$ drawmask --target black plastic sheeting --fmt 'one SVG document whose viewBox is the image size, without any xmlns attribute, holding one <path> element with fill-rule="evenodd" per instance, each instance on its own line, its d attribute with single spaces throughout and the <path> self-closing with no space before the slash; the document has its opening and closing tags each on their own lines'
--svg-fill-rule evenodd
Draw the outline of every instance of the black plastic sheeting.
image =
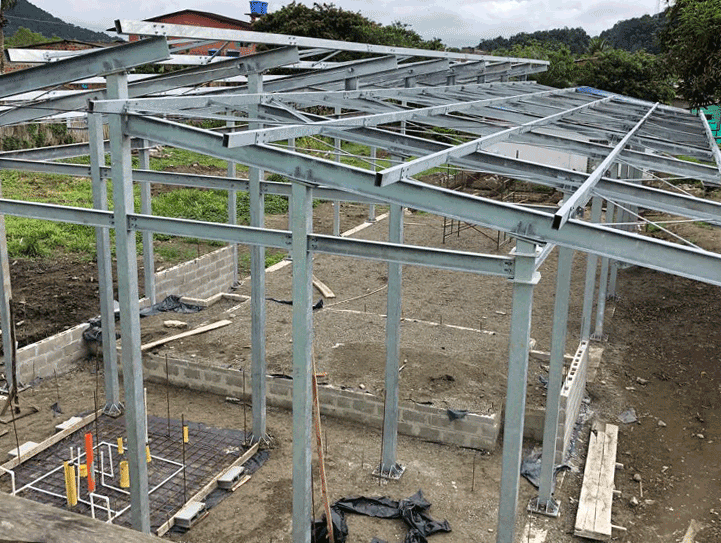
<svg viewBox="0 0 721 543">
<path fill-rule="evenodd" d="M 164 300 L 146 308 L 140 310 L 140 318 L 155 315 L 162 312 L 191 313 L 195 313 L 205 309 L 202 307 L 181 302 L 181 297 L 176 295 L 169 295 Z M 83 333 L 83 339 L 87 342 L 94 342 L 102 345 L 102 334 L 101 317 L 97 317 L 88 321 L 89 326 Z M 119 320 L 119 309 L 115 301 L 116 306 L 115 313 L 115 320 Z M 116 332 L 116 339 L 120 338 L 120 334 Z"/>
<path fill-rule="evenodd" d="M 440 532 L 450 532 L 451 528 L 447 521 L 437 521 L 431 518 L 427 511 L 432 505 L 424 497 L 421 490 L 410 497 L 397 502 L 387 497 L 350 497 L 339 500 L 331 506 L 331 516 L 333 524 L 334 537 L 335 543 L 344 543 L 348 535 L 348 528 L 345 519 L 345 513 L 351 513 L 385 519 L 402 519 L 409 528 L 403 543 L 427 543 L 427 537 Z M 325 543 L 329 541 L 326 520 L 324 515 L 320 520 L 314 521 L 313 528 L 314 542 L 319 543 Z M 382 541 L 374 538 L 375 542 L 380 543 Z"/>
<path fill-rule="evenodd" d="M 465 418 L 468 415 L 469 411 L 467 410 L 458 410 L 449 408 L 448 410 L 447 408 L 447 415 L 449 419 L 449 421 L 452 421 Z"/>
<path fill-rule="evenodd" d="M 540 450 L 535 450 L 524 459 L 523 459 L 521 467 L 521 475 L 529 481 L 534 486 L 538 488 L 540 484 L 540 479 L 542 459 L 542 454 Z M 555 488 L 555 479 L 558 473 L 564 470 L 570 470 L 571 468 L 568 464 L 554 465 L 553 478 L 553 485 Z"/>
<path fill-rule="evenodd" d="M 176 295 L 169 295 L 162 301 L 140 310 L 140 316 L 143 317 L 156 315 L 162 312 L 191 313 L 195 313 L 205 309 L 202 307 L 181 302 L 181 297 Z"/>
</svg>

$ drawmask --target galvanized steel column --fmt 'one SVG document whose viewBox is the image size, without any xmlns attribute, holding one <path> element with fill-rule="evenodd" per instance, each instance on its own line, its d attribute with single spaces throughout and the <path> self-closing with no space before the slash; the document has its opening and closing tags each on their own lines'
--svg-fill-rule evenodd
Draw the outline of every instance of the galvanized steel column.
<svg viewBox="0 0 721 543">
<path fill-rule="evenodd" d="M 227 205 L 228 215 L 228 223 L 232 225 L 237 225 L 237 191 L 231 189 L 228 192 L 228 201 Z M 231 247 L 233 263 L 233 280 L 232 282 L 234 286 L 238 283 L 238 249 L 237 244 L 232 244 Z M 237 174 L 235 162 L 229 161 L 227 163 L 227 177 L 235 179 Z M 235 122 L 230 120 L 225 122 L 227 127 L 235 127 Z"/>
<path fill-rule="evenodd" d="M 559 247 L 557 270 L 557 278 L 550 358 L 546 410 L 544 426 L 542 460 L 539 492 L 534 511 L 548 515 L 557 516 L 559 509 L 559 503 L 552 498 L 554 481 L 554 469 L 556 453 L 556 442 L 559 416 L 560 396 L 563 380 L 564 355 L 567 330 L 569 296 L 572 265 L 574 251 L 565 247 Z"/>
<path fill-rule="evenodd" d="M 122 357 L 126 410 L 126 427 L 128 443 L 127 453 L 130 475 L 131 524 L 134 529 L 146 533 L 150 532 L 148 484 L 148 470 L 145 452 L 146 416 L 144 401 L 143 373 L 140 347 L 141 343 L 137 272 L 137 260 L 135 231 L 129 230 L 128 215 L 134 211 L 130 138 L 124 134 L 123 125 L 127 120 L 122 115 L 109 115 L 109 128 L 112 172 L 118 284 L 122 341 Z M 107 76 L 107 91 L 109 99 L 127 99 L 127 75 L 123 73 Z"/>
<path fill-rule="evenodd" d="M 383 430 L 382 459 L 380 470 L 380 476 L 396 477 L 402 474 L 403 468 L 396 462 L 397 448 L 397 437 L 399 406 L 399 369 L 401 322 L 402 308 L 402 265 L 398 263 L 388 263 L 388 282 L 386 332 L 385 398 Z M 403 208 L 396 204 L 391 204 L 389 222 L 389 242 L 403 244 Z"/>
<path fill-rule="evenodd" d="M 607 296 L 609 285 L 609 270 L 611 263 L 610 258 L 604 257 L 601 260 L 601 268 L 599 280 L 598 297 L 597 303 L 595 327 L 592 339 L 603 341 L 603 329 Z M 615 205 L 610 201 L 606 201 L 605 223 L 612 223 L 615 212 Z"/>
<path fill-rule="evenodd" d="M 310 188 L 299 183 L 293 183 L 291 206 L 293 210 L 292 241 L 293 290 L 293 396 L 292 400 L 293 438 L 293 473 L 292 477 L 293 497 L 293 510 L 292 539 L 293 543 L 310 543 L 312 510 L 311 465 L 312 455 L 311 443 L 312 433 L 312 356 L 313 334 L 312 295 L 312 259 L 308 247 L 308 236 L 312 230 L 312 193 Z"/>
<path fill-rule="evenodd" d="M 525 411 L 528 358 L 534 285 L 539 281 L 541 275 L 535 271 L 535 244 L 518 239 L 516 247 L 515 256 L 515 276 L 513 280 L 513 292 L 508 371 L 502 458 L 502 468 L 497 538 L 497 543 L 514 543 L 514 535 L 519 485 Z"/>
<path fill-rule="evenodd" d="M 596 254 L 588 253 L 587 257 L 586 274 L 584 294 L 584 299 L 582 311 L 581 332 L 581 340 L 590 340 L 590 334 L 595 292 L 595 286 L 598 258 Z M 598 197 L 592 198 L 591 217 L 591 222 L 596 223 L 600 222 L 602 200 Z"/>
<path fill-rule="evenodd" d="M 153 232 L 143 232 L 142 236 L 143 244 L 144 276 L 144 289 L 145 297 L 150 299 L 151 304 L 156 303 L 155 281 L 154 268 L 154 257 L 153 236 Z M 152 215 L 151 190 L 151 184 L 148 182 L 140 182 L 141 208 L 141 213 L 145 215 Z M 150 166 L 149 159 L 148 140 L 143 140 L 142 145 L 139 151 L 139 169 L 144 170 L 149 170 Z"/>
<path fill-rule="evenodd" d="M 251 359 L 253 435 L 253 440 L 263 440 L 266 436 L 266 347 L 265 341 L 266 315 L 265 286 L 265 247 L 253 244 L 250 248 L 251 262 Z M 249 188 L 250 226 L 264 228 L 264 197 L 261 191 L 261 183 L 264 177 L 264 171 L 255 167 L 249 167 Z M 262 75 L 258 73 L 251 73 L 248 77 L 248 92 L 253 93 L 259 93 L 263 91 Z M 258 106 L 254 105 L 249 108 L 249 116 L 255 119 L 259 117 Z M 250 123 L 250 129 L 262 127 L 257 123 Z"/>
<path fill-rule="evenodd" d="M 12 388 L 14 371 L 13 370 L 13 363 L 11 354 L 13 350 L 12 330 L 10 305 L 12 296 L 11 281 L 5 224 L 5 216 L 0 213 L 0 323 L 2 331 L 2 337 L 4 368 L 7 383 L 8 387 L 8 391 Z M 1 184 L 0 186 L 0 198 L 2 195 Z"/>
<path fill-rule="evenodd" d="M 372 223 L 376 221 L 376 213 L 375 204 L 369 204 L 369 210 L 368 217 L 367 221 Z M 377 153 L 377 148 L 372 146 L 370 149 L 370 159 L 373 164 L 373 170 L 376 171 L 377 169 L 376 163 Z"/>
<path fill-rule="evenodd" d="M 115 331 L 115 322 L 110 235 L 109 229 L 96 227 L 96 244 L 102 337 L 102 351 L 104 371 L 105 396 L 106 400 L 104 413 L 113 416 L 120 415 L 123 407 L 120 400 L 120 389 L 117 364 L 117 355 Z M 108 201 L 107 184 L 101 174 L 100 168 L 105 166 L 105 154 L 102 116 L 98 114 L 87 114 L 89 140 L 90 160 L 93 200 L 93 208 L 103 210 L 108 210 Z"/>
</svg>

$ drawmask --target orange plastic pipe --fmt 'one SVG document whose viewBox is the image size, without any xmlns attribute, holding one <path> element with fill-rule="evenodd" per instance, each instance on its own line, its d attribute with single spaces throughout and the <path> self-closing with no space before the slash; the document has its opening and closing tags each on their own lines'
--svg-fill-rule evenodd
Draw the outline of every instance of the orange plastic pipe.
<svg viewBox="0 0 721 543">
<path fill-rule="evenodd" d="M 87 477 L 88 491 L 93 493 L 95 489 L 94 470 L 93 443 L 92 433 L 89 432 L 85 434 L 86 463 L 87 465 Z"/>
</svg>

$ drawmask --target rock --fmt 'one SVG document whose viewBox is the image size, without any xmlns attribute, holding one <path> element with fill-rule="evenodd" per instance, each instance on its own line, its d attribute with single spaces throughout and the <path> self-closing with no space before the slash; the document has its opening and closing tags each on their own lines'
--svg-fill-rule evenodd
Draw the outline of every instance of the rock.
<svg viewBox="0 0 721 543">
<path fill-rule="evenodd" d="M 660 427 L 663 428 L 667 427 L 667 425 L 664 421 L 659 419 L 657 424 L 659 428 Z"/>
<path fill-rule="evenodd" d="M 705 438 L 703 434 L 699 433 L 695 435 L 697 436 L 696 437 L 700 439 L 704 439 Z"/>
<path fill-rule="evenodd" d="M 365 390 L 365 388 L 366 388 L 364 384 L 360 384 L 359 387 L 361 390 Z"/>
<path fill-rule="evenodd" d="M 634 481 L 641 482 L 642 480 L 642 478 L 640 474 L 637 473 L 633 475 L 633 479 Z"/>
<path fill-rule="evenodd" d="M 640 377 L 637 377 L 636 380 L 637 383 L 643 385 L 647 385 L 649 381 Z"/>
<path fill-rule="evenodd" d="M 631 506 L 635 507 L 639 505 L 639 501 L 638 500 L 635 496 L 631 498 L 629 502 Z"/>
<path fill-rule="evenodd" d="M 163 325 L 168 328 L 174 328 L 181 329 L 188 328 L 188 323 L 186 322 L 181 321 L 177 320 L 168 320 L 163 322 Z"/>
</svg>

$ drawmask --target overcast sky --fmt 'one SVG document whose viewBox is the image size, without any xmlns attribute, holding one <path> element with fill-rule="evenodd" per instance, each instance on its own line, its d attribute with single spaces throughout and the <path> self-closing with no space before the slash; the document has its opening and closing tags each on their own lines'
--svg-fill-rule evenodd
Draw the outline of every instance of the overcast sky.
<svg viewBox="0 0 721 543">
<path fill-rule="evenodd" d="M 521 31 L 529 32 L 562 27 L 583 27 L 592 37 L 621 20 L 656 13 L 659 0 L 585 0 L 336 0 L 333 4 L 344 9 L 360 13 L 372 20 L 385 24 L 398 20 L 409 25 L 425 39 L 438 37 L 449 46 L 477 45 L 480 40 L 501 35 L 506 37 Z M 66 21 L 95 30 L 110 28 L 115 19 L 143 19 L 184 9 L 193 9 L 212 12 L 230 17 L 248 20 L 249 1 L 207 0 L 160 0 L 133 2 L 120 2 L 113 0 L 29 0 L 35 5 Z M 291 1 L 269 0 L 269 12 L 277 10 Z M 310 7 L 313 0 L 303 0 Z"/>
</svg>

